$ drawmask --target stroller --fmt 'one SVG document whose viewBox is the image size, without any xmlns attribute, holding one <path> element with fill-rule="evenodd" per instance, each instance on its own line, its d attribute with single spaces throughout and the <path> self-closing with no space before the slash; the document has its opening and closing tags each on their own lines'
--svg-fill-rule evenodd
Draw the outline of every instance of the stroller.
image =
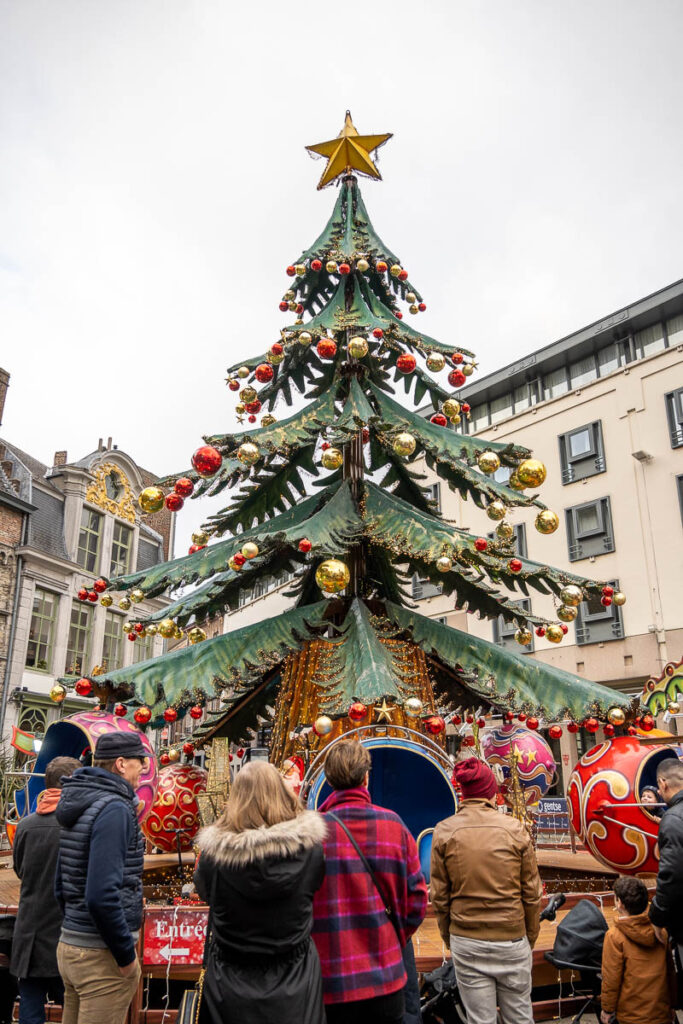
<svg viewBox="0 0 683 1024">
<path fill-rule="evenodd" d="M 583 899 L 572 908 L 558 926 L 553 950 L 545 953 L 545 958 L 560 971 L 568 969 L 579 974 L 578 994 L 585 995 L 586 1001 L 576 1016 L 572 1019 L 572 1024 L 579 1024 L 584 1014 L 591 1008 L 599 1013 L 599 998 L 601 983 L 600 975 L 603 943 L 608 924 L 600 909 L 589 899 Z"/>
</svg>

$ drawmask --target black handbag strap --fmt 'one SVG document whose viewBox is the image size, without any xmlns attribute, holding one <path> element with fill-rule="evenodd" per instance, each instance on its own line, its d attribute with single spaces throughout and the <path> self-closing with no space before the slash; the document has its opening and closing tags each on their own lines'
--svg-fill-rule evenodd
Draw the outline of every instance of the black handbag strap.
<svg viewBox="0 0 683 1024">
<path fill-rule="evenodd" d="M 393 908 L 389 905 L 379 884 L 377 877 L 370 864 L 355 838 L 344 822 L 336 815 L 332 811 L 327 811 L 326 816 L 333 819 L 342 829 L 355 849 L 365 869 L 369 875 L 380 898 L 385 912 L 394 929 L 399 945 L 399 949 L 403 946 L 401 933 L 397 918 Z"/>
<path fill-rule="evenodd" d="M 207 928 L 204 946 L 202 964 L 202 970 L 205 971 L 207 967 L 212 937 L 213 927 L 213 909 L 215 901 L 218 876 L 217 866 L 214 871 L 211 884 L 209 908 L 207 924 Z"/>
</svg>

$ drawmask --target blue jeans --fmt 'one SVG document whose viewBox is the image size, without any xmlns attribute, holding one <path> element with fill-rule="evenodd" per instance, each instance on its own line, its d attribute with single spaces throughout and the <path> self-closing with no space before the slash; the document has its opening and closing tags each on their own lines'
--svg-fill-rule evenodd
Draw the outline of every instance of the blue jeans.
<svg viewBox="0 0 683 1024">
<path fill-rule="evenodd" d="M 20 1001 L 19 1008 L 19 1024 L 44 1024 L 45 1018 L 44 1007 L 48 997 L 53 1001 L 61 1005 L 63 1001 L 64 987 L 60 977 L 32 977 L 18 980 Z"/>
</svg>

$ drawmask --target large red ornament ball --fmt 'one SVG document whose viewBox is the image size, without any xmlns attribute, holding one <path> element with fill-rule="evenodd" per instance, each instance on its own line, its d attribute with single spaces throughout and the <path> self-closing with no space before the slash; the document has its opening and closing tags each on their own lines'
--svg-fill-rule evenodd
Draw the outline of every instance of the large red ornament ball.
<svg viewBox="0 0 683 1024">
<path fill-rule="evenodd" d="M 203 709 L 200 705 L 195 705 L 189 709 L 189 715 L 193 720 L 197 720 L 201 718 L 203 714 Z"/>
<path fill-rule="evenodd" d="M 207 478 L 212 476 L 220 469 L 222 462 L 222 457 L 219 451 L 215 447 L 208 445 L 204 445 L 197 449 L 192 457 L 192 463 L 195 470 L 200 477 Z"/>
<path fill-rule="evenodd" d="M 396 311 L 394 315 L 398 320 L 402 320 L 403 318 L 403 313 L 399 311 Z"/>
<path fill-rule="evenodd" d="M 93 582 L 93 588 L 98 594 L 105 593 L 108 584 L 106 579 L 102 578 L 99 578 Z"/>
<path fill-rule="evenodd" d="M 560 623 L 560 628 L 563 634 L 565 635 L 567 634 L 569 629 L 568 625 L 564 623 Z"/>
<path fill-rule="evenodd" d="M 575 734 L 579 732 L 580 726 L 579 724 L 571 720 L 567 725 L 567 729 L 569 733 Z"/>
<path fill-rule="evenodd" d="M 411 373 L 415 370 L 416 364 L 416 357 L 410 353 L 404 353 L 399 356 L 396 364 L 399 371 L 405 374 Z"/>
<path fill-rule="evenodd" d="M 284 312 L 288 311 L 289 307 L 289 303 L 288 302 L 283 300 L 279 304 L 279 311 Z"/>
<path fill-rule="evenodd" d="M 272 380 L 274 373 L 272 366 L 268 363 L 258 364 L 254 372 L 255 379 L 260 383 L 267 383 Z"/>
<path fill-rule="evenodd" d="M 370 438 L 370 432 L 368 427 L 363 427 L 361 437 L 362 435 L 362 444 L 364 445 L 368 443 Z"/>
<path fill-rule="evenodd" d="M 584 754 L 575 767 L 569 779 L 567 798 L 572 825 L 590 851 L 600 862 L 624 874 L 656 874 L 659 866 L 657 844 L 659 820 L 639 802 L 645 787 L 656 784 L 657 765 L 668 757 L 680 758 L 680 747 L 643 746 L 635 736 L 619 736 L 599 744 Z"/>
<path fill-rule="evenodd" d="M 248 422 L 253 423 L 257 422 L 256 421 L 256 416 L 252 414 L 251 413 L 248 417 Z"/>
<path fill-rule="evenodd" d="M 228 386 L 231 391 L 238 391 L 241 386 L 240 381 L 236 379 L 232 379 L 228 381 Z"/>
<path fill-rule="evenodd" d="M 426 311 L 426 304 L 423 302 L 419 302 L 418 307 L 419 311 L 422 312 Z"/>
<path fill-rule="evenodd" d="M 451 357 L 453 364 L 459 364 L 463 363 L 464 357 L 462 353 L 458 352 L 454 352 Z"/>
<path fill-rule="evenodd" d="M 551 739 L 558 740 L 562 737 L 562 727 L 557 724 L 550 726 L 548 730 L 548 734 Z"/>
<path fill-rule="evenodd" d="M 166 766 L 170 764 L 170 758 L 167 753 L 163 753 L 159 759 L 161 765 Z"/>
<path fill-rule="evenodd" d="M 376 262 L 375 268 L 378 273 L 384 273 L 388 270 L 388 265 L 385 261 L 381 260 Z"/>
<path fill-rule="evenodd" d="M 523 567 L 523 563 L 519 559 L 513 558 L 508 563 L 508 567 L 511 573 L 517 573 L 521 571 Z"/>
<path fill-rule="evenodd" d="M 613 597 L 614 589 L 611 585 L 607 585 L 602 588 L 602 595 L 606 597 Z"/>
<path fill-rule="evenodd" d="M 245 411 L 251 414 L 256 414 L 260 412 L 262 407 L 262 404 L 260 400 L 257 399 L 251 402 L 245 403 Z"/>
<path fill-rule="evenodd" d="M 181 477 L 175 482 L 174 489 L 175 493 L 184 498 L 191 496 L 194 490 L 194 483 L 189 477 Z"/>
<path fill-rule="evenodd" d="M 436 413 L 429 419 L 433 424 L 438 425 L 442 427 L 446 427 L 448 423 L 447 417 L 442 414 L 444 413 Z"/>
<path fill-rule="evenodd" d="M 603 732 L 606 739 L 612 739 L 615 735 L 615 727 L 611 723 L 607 723 L 603 728 Z"/>
<path fill-rule="evenodd" d="M 159 774 L 157 794 L 149 814 L 142 825 L 143 834 L 155 846 L 166 852 L 177 852 L 179 838 L 181 850 L 189 850 L 200 827 L 199 809 L 197 795 L 205 791 L 207 783 L 207 772 L 202 768 L 192 765 L 174 764 L 163 769 Z"/>
<path fill-rule="evenodd" d="M 178 716 L 176 709 L 168 707 L 164 712 L 163 716 L 165 721 L 169 723 L 173 723 L 177 720 Z"/>
<path fill-rule="evenodd" d="M 427 732 L 433 735 L 438 735 L 445 730 L 445 722 L 442 716 L 436 715 L 432 715 L 424 720 L 424 726 Z"/>
<path fill-rule="evenodd" d="M 399 272 L 398 277 L 398 279 L 403 282 L 407 280 L 408 278 L 408 274 L 407 270 L 403 269 Z"/>
<path fill-rule="evenodd" d="M 270 351 L 271 356 L 272 355 L 278 356 L 283 354 L 284 348 L 282 344 L 278 342 L 276 342 L 271 345 L 269 352 Z"/>
<path fill-rule="evenodd" d="M 479 552 L 486 552 L 488 545 L 488 541 L 484 538 L 477 538 L 474 542 L 474 548 Z"/>
<path fill-rule="evenodd" d="M 237 552 L 232 556 L 232 560 L 235 565 L 240 568 L 246 563 L 246 558 L 241 552 Z"/>
<path fill-rule="evenodd" d="M 527 719 L 526 724 L 527 728 L 533 731 L 538 730 L 539 726 L 539 720 L 535 717 L 532 716 Z"/>
<path fill-rule="evenodd" d="M 83 677 L 76 682 L 75 687 L 75 691 L 79 696 L 86 697 L 92 693 L 93 688 L 93 684 L 87 677 Z"/>
<path fill-rule="evenodd" d="M 190 756 L 194 754 L 195 749 L 194 745 L 190 742 L 185 742 L 182 747 L 182 751 L 186 756 Z"/>
<path fill-rule="evenodd" d="M 286 267 L 286 272 L 287 276 L 292 277 L 296 276 L 296 270 L 294 266 L 290 265 Z"/>
<path fill-rule="evenodd" d="M 647 732 L 652 731 L 655 725 L 655 720 L 652 714 L 646 713 L 648 714 L 643 715 L 641 720 L 640 727 L 643 731 Z"/>
<path fill-rule="evenodd" d="M 490 766 L 499 765 L 506 780 L 510 777 L 509 756 L 513 751 L 520 754 L 517 767 L 526 802 L 535 803 L 546 794 L 554 782 L 557 766 L 551 750 L 545 739 L 535 731 L 531 731 L 523 725 L 509 724 L 484 734 L 482 741 L 482 752 Z"/>
<path fill-rule="evenodd" d="M 323 359 L 332 359 L 336 355 L 337 349 L 336 341 L 330 338 L 321 338 L 316 347 L 317 354 Z"/>
<path fill-rule="evenodd" d="M 514 719 L 514 711 L 508 710 L 503 713 L 503 720 L 507 723 L 511 723 Z"/>
<path fill-rule="evenodd" d="M 338 267 L 338 271 L 340 275 L 345 276 L 349 274 L 351 269 L 349 264 L 345 263 L 340 263 Z"/>
<path fill-rule="evenodd" d="M 590 734 L 597 732 L 599 728 L 599 724 L 598 720 L 593 717 L 589 717 L 584 721 L 583 726 Z"/>
<path fill-rule="evenodd" d="M 131 631 L 131 632 L 127 634 L 127 639 L 131 642 L 135 642 L 137 639 L 137 633 L 133 631 Z"/>
<path fill-rule="evenodd" d="M 464 385 L 466 381 L 466 375 L 457 369 L 453 369 L 448 376 L 448 381 L 451 386 L 456 387 L 460 387 Z"/>
<path fill-rule="evenodd" d="M 77 594 L 78 601 L 86 601 L 88 598 L 88 590 L 85 588 L 80 588 Z"/>
<path fill-rule="evenodd" d="M 355 722 L 361 721 L 362 719 L 366 717 L 367 711 L 367 707 L 361 702 L 356 701 L 350 705 L 348 715 L 351 720 Z"/>
<path fill-rule="evenodd" d="M 311 551 L 312 545 L 311 541 L 307 538 L 302 538 L 299 542 L 298 546 L 298 550 L 302 553 L 306 554 Z"/>
<path fill-rule="evenodd" d="M 172 512 L 176 512 L 181 510 L 184 504 L 184 500 L 183 497 L 174 491 L 168 494 L 165 498 L 165 504 L 167 509 Z"/>
<path fill-rule="evenodd" d="M 601 596 L 601 605 L 604 607 L 610 607 L 612 604 L 612 597 L 608 596 Z"/>
<path fill-rule="evenodd" d="M 322 261 L 318 259 L 312 259 L 310 266 L 313 271 L 318 272 L 322 269 Z"/>
<path fill-rule="evenodd" d="M 87 598 L 90 603 L 96 603 L 98 599 L 98 595 L 96 591 L 93 590 L 88 592 Z"/>
<path fill-rule="evenodd" d="M 384 333 L 382 328 L 378 327 L 375 327 L 372 332 L 373 336 L 377 339 L 381 339 L 382 338 Z"/>
<path fill-rule="evenodd" d="M 544 637 L 546 632 L 545 628 L 546 627 L 540 626 L 535 629 L 536 636 L 540 638 Z"/>
<path fill-rule="evenodd" d="M 143 706 L 136 709 L 133 716 L 135 721 L 139 724 L 147 724 L 151 719 L 152 713 L 149 707 Z M 136 634 L 133 633 L 128 636 L 135 638 Z"/>
<path fill-rule="evenodd" d="M 117 703 L 114 708 L 114 715 L 117 717 L 125 717 L 128 710 L 125 705 L 121 703 Z"/>
</svg>

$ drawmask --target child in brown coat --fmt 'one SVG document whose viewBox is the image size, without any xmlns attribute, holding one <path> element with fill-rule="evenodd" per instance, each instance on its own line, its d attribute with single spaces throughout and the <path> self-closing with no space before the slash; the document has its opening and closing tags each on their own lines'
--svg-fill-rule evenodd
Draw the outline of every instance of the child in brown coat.
<svg viewBox="0 0 683 1024">
<path fill-rule="evenodd" d="M 601 1022 L 607 1024 L 617 1019 L 619 1024 L 671 1024 L 672 1014 L 668 948 L 658 941 L 647 914 L 648 896 L 646 887 L 642 881 L 634 877 L 620 876 L 614 883 L 616 913 L 613 924 L 605 935 L 602 960 Z"/>
</svg>

